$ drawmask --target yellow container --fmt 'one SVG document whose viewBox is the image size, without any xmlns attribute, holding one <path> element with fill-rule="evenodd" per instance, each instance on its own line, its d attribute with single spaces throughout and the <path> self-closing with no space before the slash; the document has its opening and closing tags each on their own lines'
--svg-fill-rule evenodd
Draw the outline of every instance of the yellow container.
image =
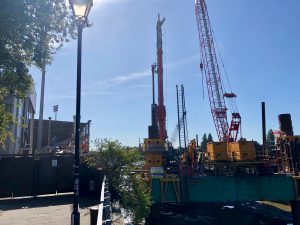
<svg viewBox="0 0 300 225">
<path fill-rule="evenodd" d="M 254 147 L 254 143 L 251 141 L 240 141 L 238 142 L 234 142 L 228 143 L 228 153 L 231 159 L 231 160 L 242 161 L 254 161 L 256 157 L 256 152 Z"/>
<path fill-rule="evenodd" d="M 213 142 L 211 143 L 207 143 L 207 147 L 208 159 L 212 161 L 226 161 L 230 160 L 230 158 L 227 152 L 227 143 L 225 142 Z"/>
</svg>

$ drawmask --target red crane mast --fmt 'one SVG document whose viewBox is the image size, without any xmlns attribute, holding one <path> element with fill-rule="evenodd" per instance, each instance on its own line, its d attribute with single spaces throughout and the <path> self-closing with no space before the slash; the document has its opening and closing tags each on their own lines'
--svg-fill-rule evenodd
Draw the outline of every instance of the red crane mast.
<svg viewBox="0 0 300 225">
<path fill-rule="evenodd" d="M 164 17 L 161 21 L 160 19 L 160 15 L 158 15 L 158 19 L 156 27 L 157 33 L 157 59 L 156 70 L 158 78 L 158 103 L 157 114 L 159 129 L 159 136 L 161 140 L 166 140 L 167 136 L 166 129 L 166 111 L 164 103 L 163 79 L 163 63 L 162 36 L 162 26 L 165 20 L 165 18 Z"/>
<path fill-rule="evenodd" d="M 232 93 L 225 93 L 223 89 L 220 72 L 217 59 L 215 48 L 214 38 L 206 5 L 205 0 L 195 0 L 195 10 L 197 22 L 199 38 L 199 42 L 201 51 L 201 61 L 200 68 L 204 72 L 206 80 L 211 111 L 219 141 L 236 141 L 238 134 L 241 122 L 241 118 L 240 114 L 236 111 L 232 112 L 232 118 L 230 126 L 228 125 L 227 116 L 227 109 L 225 101 L 225 97 L 233 99 L 236 95 Z"/>
</svg>

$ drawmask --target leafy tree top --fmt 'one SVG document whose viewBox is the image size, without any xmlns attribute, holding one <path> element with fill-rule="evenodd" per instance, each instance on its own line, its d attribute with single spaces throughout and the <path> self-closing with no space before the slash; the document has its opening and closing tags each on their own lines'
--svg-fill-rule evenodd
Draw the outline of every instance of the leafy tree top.
<svg viewBox="0 0 300 225">
<path fill-rule="evenodd" d="M 71 17 L 71 12 L 68 8 L 65 0 L 0 0 L 0 146 L 2 146 L 7 138 L 12 138 L 12 134 L 9 130 L 10 126 L 15 123 L 15 118 L 9 111 L 7 106 L 3 101 L 8 94 L 23 98 L 28 94 L 33 84 L 33 80 L 29 74 L 29 66 L 34 65 L 43 71 L 46 65 L 52 62 L 54 53 L 61 48 L 64 43 L 75 37 L 75 24 Z"/>
<path fill-rule="evenodd" d="M 70 15 L 70 11 L 67 6 L 64 0 L 0 0 L 0 68 L 11 69 L 15 69 L 15 64 L 21 62 L 27 65 L 35 64 L 38 68 L 42 69 L 45 64 L 51 63 L 54 54 L 56 50 L 62 47 L 63 43 L 74 37 L 75 25 Z"/>
<path fill-rule="evenodd" d="M 213 142 L 213 138 L 210 132 L 207 137 L 207 142 L 210 143 L 208 142 Z"/>
</svg>

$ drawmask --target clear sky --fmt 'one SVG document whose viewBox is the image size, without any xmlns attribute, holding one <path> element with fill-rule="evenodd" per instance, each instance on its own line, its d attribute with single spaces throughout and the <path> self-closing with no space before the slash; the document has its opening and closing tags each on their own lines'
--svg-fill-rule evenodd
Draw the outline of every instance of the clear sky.
<svg viewBox="0 0 300 225">
<path fill-rule="evenodd" d="M 167 129 L 170 137 L 177 123 L 176 98 L 176 84 L 183 84 L 185 88 L 189 137 L 194 138 L 196 134 L 211 133 L 216 141 L 217 138 L 210 111 L 206 88 L 204 89 L 205 97 L 202 97 L 201 73 L 199 68 L 200 56 L 194 7 L 194 0 L 96 0 L 90 14 L 90 21 L 94 26 L 84 29 L 83 41 L 82 82 L 82 100 L 81 115 L 82 121 L 92 120 L 91 133 L 93 140 L 97 137 L 117 139 L 127 145 L 137 145 L 140 138 L 147 138 L 147 127 L 150 123 L 151 85 L 150 66 L 156 59 L 156 24 L 158 11 L 166 20 L 163 30 L 164 49 L 165 101 L 167 112 Z M 237 102 L 242 119 L 242 132 L 244 137 L 261 142 L 261 120 L 260 107 L 261 101 L 266 101 L 267 119 L 267 128 L 278 129 L 277 114 L 291 112 L 295 134 L 300 134 L 300 109 L 298 95 L 300 87 L 299 67 L 300 45 L 300 0 L 275 1 L 271 0 L 254 0 L 250 1 L 232 0 L 207 0 L 208 9 L 214 31 L 233 91 L 238 95 Z M 53 105 L 59 104 L 58 120 L 71 121 L 75 112 L 77 40 L 66 44 L 56 55 L 52 64 L 47 67 L 45 97 L 44 118 L 54 117 L 52 110 Z M 34 78 L 38 95 L 36 119 L 38 116 L 41 72 L 32 67 L 31 72 Z"/>
</svg>

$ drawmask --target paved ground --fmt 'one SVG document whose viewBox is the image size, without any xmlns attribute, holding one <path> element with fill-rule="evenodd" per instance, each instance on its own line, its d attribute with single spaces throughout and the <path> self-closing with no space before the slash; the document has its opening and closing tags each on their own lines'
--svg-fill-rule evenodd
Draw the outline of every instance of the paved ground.
<svg viewBox="0 0 300 225">
<path fill-rule="evenodd" d="M 33 198 L 0 200 L 0 225 L 52 225 L 57 224 L 61 225 L 66 224 L 70 224 L 73 199 L 73 195 L 62 195 L 58 196 L 52 196 Z M 89 225 L 90 223 L 89 207 L 93 206 L 98 204 L 99 200 L 95 197 L 96 198 L 80 198 L 80 207 L 81 225 Z"/>
</svg>

